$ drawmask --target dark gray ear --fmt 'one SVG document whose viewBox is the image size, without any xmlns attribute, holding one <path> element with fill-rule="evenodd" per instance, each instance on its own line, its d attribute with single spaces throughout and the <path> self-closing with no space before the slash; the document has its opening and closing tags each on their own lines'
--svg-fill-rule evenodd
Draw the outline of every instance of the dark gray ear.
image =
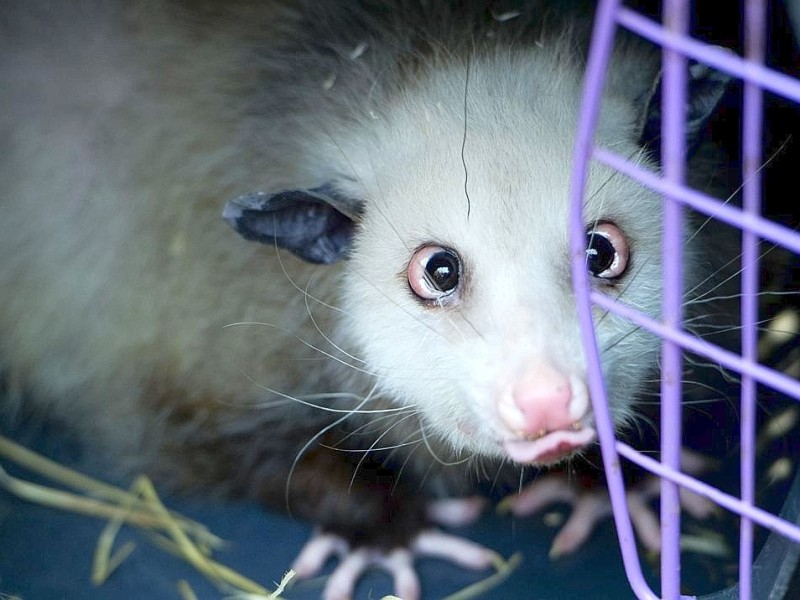
<svg viewBox="0 0 800 600">
<path fill-rule="evenodd" d="M 686 128 L 686 147 L 687 157 L 691 157 L 695 152 L 702 141 L 707 124 L 720 103 L 732 78 L 733 77 L 690 59 L 687 95 Z M 651 150 L 653 156 L 660 162 L 661 161 L 662 78 L 660 73 L 644 102 L 645 108 L 641 124 L 639 144 Z"/>
<path fill-rule="evenodd" d="M 340 196 L 329 186 L 307 190 L 289 190 L 271 194 L 260 192 L 243 195 L 227 202 L 223 211 L 223 217 L 243 238 L 285 248 L 309 262 L 320 264 L 330 264 L 342 258 L 347 249 L 355 228 L 354 220 L 358 212 L 358 203 Z"/>
</svg>

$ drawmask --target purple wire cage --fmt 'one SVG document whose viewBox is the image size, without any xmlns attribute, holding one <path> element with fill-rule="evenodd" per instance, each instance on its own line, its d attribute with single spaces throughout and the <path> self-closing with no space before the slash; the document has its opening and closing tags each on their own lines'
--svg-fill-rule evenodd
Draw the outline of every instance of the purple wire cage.
<svg viewBox="0 0 800 600">
<path fill-rule="evenodd" d="M 785 507 L 780 518 L 755 506 L 755 434 L 756 386 L 761 383 L 800 402 L 800 382 L 758 363 L 756 354 L 759 269 L 758 241 L 764 239 L 800 255 L 800 234 L 761 216 L 762 115 L 765 89 L 800 104 L 800 81 L 764 66 L 767 0 L 744 1 L 744 58 L 689 37 L 689 1 L 664 0 L 663 26 L 622 5 L 621 0 L 601 0 L 598 6 L 585 83 L 582 111 L 576 140 L 571 187 L 571 240 L 572 272 L 586 353 L 596 422 L 625 569 L 634 594 L 643 599 L 659 598 L 645 582 L 637 550 L 620 471 L 621 456 L 661 477 L 661 597 L 668 599 L 689 598 L 681 595 L 680 514 L 679 489 L 683 487 L 704 496 L 740 516 L 739 584 L 708 598 L 779 599 L 769 590 L 791 575 L 779 572 L 783 556 L 800 554 L 800 506 Z M 582 214 L 583 196 L 590 160 L 599 161 L 661 193 L 664 197 L 663 288 L 661 319 L 657 321 L 591 289 L 585 267 L 585 225 Z M 606 71 L 617 27 L 622 27 L 663 46 L 662 175 L 655 175 L 592 143 Z M 685 186 L 684 112 L 687 84 L 687 59 L 692 58 L 744 81 L 742 154 L 743 208 L 735 207 Z M 593 327 L 592 304 L 622 316 L 661 337 L 661 460 L 657 461 L 616 440 L 604 390 L 603 378 Z M 685 349 L 741 374 L 741 487 L 737 498 L 680 472 L 682 365 Z M 741 314 L 741 356 L 686 332 L 682 326 L 682 225 L 684 206 L 742 229 Z M 753 535 L 755 524 L 773 531 L 754 564 Z M 800 505 L 800 476 L 788 495 Z"/>
</svg>

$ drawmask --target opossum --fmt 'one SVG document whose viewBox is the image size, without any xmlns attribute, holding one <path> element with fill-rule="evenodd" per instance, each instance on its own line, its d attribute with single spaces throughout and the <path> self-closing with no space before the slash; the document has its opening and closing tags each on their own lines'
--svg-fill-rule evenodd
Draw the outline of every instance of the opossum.
<svg viewBox="0 0 800 600">
<path fill-rule="evenodd" d="M 47 3 L 3 2 L 0 110 L 0 356 L 7 381 L 21 388 L 31 408 L 70 427 L 122 468 L 141 470 L 176 488 L 242 495 L 310 520 L 356 549 L 410 547 L 429 526 L 430 500 L 469 495 L 475 479 L 505 463 L 540 466 L 560 463 L 595 445 L 595 435 L 569 270 L 567 232 L 569 175 L 590 24 L 590 7 L 563 8 L 563 3 L 478 1 L 192 2 L 174 1 Z M 596 287 L 656 316 L 660 301 L 661 197 L 599 164 L 594 164 L 586 193 L 587 265 Z M 598 143 L 657 171 L 659 53 L 639 39 L 626 38 L 615 49 L 597 135 Z M 656 363 L 657 341 L 621 319 L 606 314 L 596 322 L 614 415 L 621 427 L 634 419 L 636 400 Z M 693 69 L 687 146 L 695 148 L 725 84 L 708 69 Z M 413 576 L 397 589 L 405 599 L 420 594 Z M 690 248 L 686 279 L 699 278 L 699 261 Z M 488 553 L 476 551 L 463 563 L 488 565 Z M 327 597 L 349 596 L 348 584 L 328 587 Z M 299 565 L 309 574 L 321 560 L 317 554 Z"/>
</svg>

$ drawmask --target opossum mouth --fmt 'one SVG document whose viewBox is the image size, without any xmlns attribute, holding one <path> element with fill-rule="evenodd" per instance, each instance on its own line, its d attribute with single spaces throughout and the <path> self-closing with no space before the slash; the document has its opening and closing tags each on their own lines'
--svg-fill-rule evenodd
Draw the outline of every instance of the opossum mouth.
<svg viewBox="0 0 800 600">
<path fill-rule="evenodd" d="M 529 464 L 550 465 L 560 462 L 571 456 L 594 440 L 595 432 L 593 428 L 588 427 L 575 431 L 562 430 L 551 432 L 540 438 L 532 441 L 526 440 L 511 440 L 504 442 L 503 446 L 508 457 L 519 463 Z"/>
</svg>

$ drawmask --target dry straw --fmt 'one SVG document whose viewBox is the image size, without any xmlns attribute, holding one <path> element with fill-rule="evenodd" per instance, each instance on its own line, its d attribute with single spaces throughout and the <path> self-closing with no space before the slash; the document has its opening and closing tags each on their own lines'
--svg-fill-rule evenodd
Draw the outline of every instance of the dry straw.
<svg viewBox="0 0 800 600">
<path fill-rule="evenodd" d="M 292 581 L 295 572 L 289 570 L 273 592 L 211 558 L 213 551 L 223 546 L 224 542 L 201 524 L 166 508 L 157 494 L 151 481 L 145 476 L 137 477 L 130 489 L 126 490 L 96 480 L 37 454 L 0 435 L 0 456 L 55 483 L 76 490 L 72 492 L 27 481 L 13 476 L 0 466 L 0 487 L 21 499 L 41 505 L 108 520 L 99 537 L 93 560 L 91 579 L 95 585 L 102 585 L 135 549 L 134 542 L 127 542 L 114 552 L 116 536 L 124 524 L 132 525 L 142 530 L 155 545 L 183 559 L 217 585 L 232 600 L 280 600 L 280 595 Z M 494 562 L 495 574 L 448 597 L 445 600 L 468 600 L 479 596 L 506 579 L 521 562 L 521 556 L 516 554 L 506 561 L 497 554 Z M 178 595 L 184 600 L 198 600 L 187 581 L 181 580 L 177 584 Z"/>
</svg>

